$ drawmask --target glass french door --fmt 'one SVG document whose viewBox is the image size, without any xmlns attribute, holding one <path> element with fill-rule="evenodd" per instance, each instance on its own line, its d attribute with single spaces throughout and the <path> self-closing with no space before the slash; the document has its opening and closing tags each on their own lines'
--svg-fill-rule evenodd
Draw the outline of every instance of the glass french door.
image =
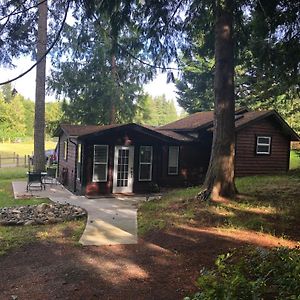
<svg viewBox="0 0 300 300">
<path fill-rule="evenodd" d="M 134 150 L 134 146 L 115 146 L 114 168 L 113 185 L 113 193 L 132 193 L 133 189 L 133 170 Z"/>
</svg>

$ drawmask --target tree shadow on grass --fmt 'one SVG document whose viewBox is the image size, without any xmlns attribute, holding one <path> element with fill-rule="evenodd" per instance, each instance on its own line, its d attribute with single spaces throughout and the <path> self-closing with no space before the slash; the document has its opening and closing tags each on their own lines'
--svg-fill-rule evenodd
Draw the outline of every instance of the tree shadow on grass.
<svg viewBox="0 0 300 300">
<path fill-rule="evenodd" d="M 239 233 L 227 234 L 215 228 L 198 228 L 187 226 L 175 226 L 165 231 L 154 231 L 150 233 L 136 245 L 100 246 L 75 246 L 69 243 L 54 241 L 45 241 L 28 244 L 0 258 L 0 299 L 8 299 L 15 295 L 22 299 L 181 299 L 186 295 L 194 292 L 196 288 L 194 283 L 201 269 L 211 267 L 217 256 L 228 251 L 233 248 L 239 248 L 251 244 L 255 246 L 269 247 L 277 245 L 278 239 L 265 241 L 266 236 L 243 236 Z"/>
</svg>

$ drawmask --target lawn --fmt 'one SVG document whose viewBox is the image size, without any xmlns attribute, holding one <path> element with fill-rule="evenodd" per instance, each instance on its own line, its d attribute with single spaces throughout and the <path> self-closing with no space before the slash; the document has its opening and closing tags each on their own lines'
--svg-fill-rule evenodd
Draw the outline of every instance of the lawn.
<svg viewBox="0 0 300 300">
<path fill-rule="evenodd" d="M 199 293 L 186 299 L 194 300 L 207 299 L 296 299 L 300 291 L 300 252 L 299 248 L 300 234 L 300 168 L 284 175 L 268 176 L 259 176 L 240 178 L 236 180 L 237 189 L 241 193 L 237 199 L 220 202 L 201 202 L 195 198 L 201 187 L 175 190 L 165 195 L 160 199 L 142 203 L 139 208 L 138 215 L 139 234 L 148 242 L 154 242 L 160 246 L 174 252 L 179 257 L 184 257 L 184 263 L 182 267 L 186 269 L 186 273 L 190 274 L 189 270 L 193 270 L 192 276 L 198 277 L 197 282 Z M 178 274 L 182 271 L 178 268 Z M 279 246 L 284 248 L 275 248 Z"/>
<path fill-rule="evenodd" d="M 139 233 L 144 236 L 149 232 L 159 229 L 166 229 L 171 227 L 184 225 L 213 227 L 222 230 L 251 230 L 286 239 L 300 240 L 300 170 L 295 170 L 285 175 L 267 176 L 258 176 L 239 178 L 235 182 L 241 195 L 235 200 L 230 201 L 227 203 L 211 203 L 201 202 L 195 199 L 200 187 L 189 188 L 187 189 L 175 190 L 167 194 L 160 200 L 156 200 L 145 203 L 140 206 L 138 215 Z"/>
<path fill-rule="evenodd" d="M 81 220 L 79 221 L 74 221 L 53 225 L 31 226 L 10 227 L 0 226 L 0 255 L 3 255 L 13 248 L 17 248 L 26 244 L 33 242 L 47 240 L 67 240 L 73 242 L 77 242 L 79 239 L 84 229 L 85 221 Z M 18 199 L 14 199 L 13 195 L 11 182 L 14 180 L 26 180 L 25 174 L 27 170 L 24 168 L 2 168 L 0 171 L 0 207 L 5 207 L 25 205 L 31 205 L 49 202 L 49 199 L 38 199 L 34 198 Z M 65 232 L 69 233 L 66 236 Z"/>
<path fill-rule="evenodd" d="M 293 150 L 291 151 L 290 160 L 290 169 L 295 169 L 300 168 L 300 150 Z"/>
<path fill-rule="evenodd" d="M 26 155 L 32 155 L 34 149 L 34 145 L 33 142 L 29 142 L 31 143 L 0 143 L 0 155 L 5 156 L 10 156 L 14 153 L 19 155 L 20 156 L 24 157 Z M 50 141 L 46 141 L 45 145 L 45 149 L 55 149 L 56 145 L 56 142 Z"/>
</svg>

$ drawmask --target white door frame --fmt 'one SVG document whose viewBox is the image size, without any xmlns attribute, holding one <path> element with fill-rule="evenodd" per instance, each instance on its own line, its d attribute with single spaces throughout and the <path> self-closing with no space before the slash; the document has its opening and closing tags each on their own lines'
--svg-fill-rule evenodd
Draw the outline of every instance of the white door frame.
<svg viewBox="0 0 300 300">
<path fill-rule="evenodd" d="M 133 188 L 134 168 L 134 146 L 115 146 L 114 162 L 113 179 L 113 193 L 131 193 L 133 192 Z M 128 165 L 128 179 L 127 186 L 117 186 L 118 170 L 118 160 L 119 150 L 123 150 L 121 149 L 128 150 L 129 150 Z"/>
</svg>

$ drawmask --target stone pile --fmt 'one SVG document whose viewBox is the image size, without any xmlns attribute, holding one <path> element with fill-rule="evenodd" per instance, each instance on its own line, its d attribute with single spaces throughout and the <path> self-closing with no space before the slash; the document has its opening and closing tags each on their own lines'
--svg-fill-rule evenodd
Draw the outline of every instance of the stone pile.
<svg viewBox="0 0 300 300">
<path fill-rule="evenodd" d="M 69 220 L 77 219 L 86 216 L 86 211 L 80 207 L 67 204 L 51 203 L 43 203 L 39 205 L 32 205 L 13 207 L 8 207 L 0 208 L 0 225 L 29 225 L 50 224 L 57 223 Z"/>
</svg>

